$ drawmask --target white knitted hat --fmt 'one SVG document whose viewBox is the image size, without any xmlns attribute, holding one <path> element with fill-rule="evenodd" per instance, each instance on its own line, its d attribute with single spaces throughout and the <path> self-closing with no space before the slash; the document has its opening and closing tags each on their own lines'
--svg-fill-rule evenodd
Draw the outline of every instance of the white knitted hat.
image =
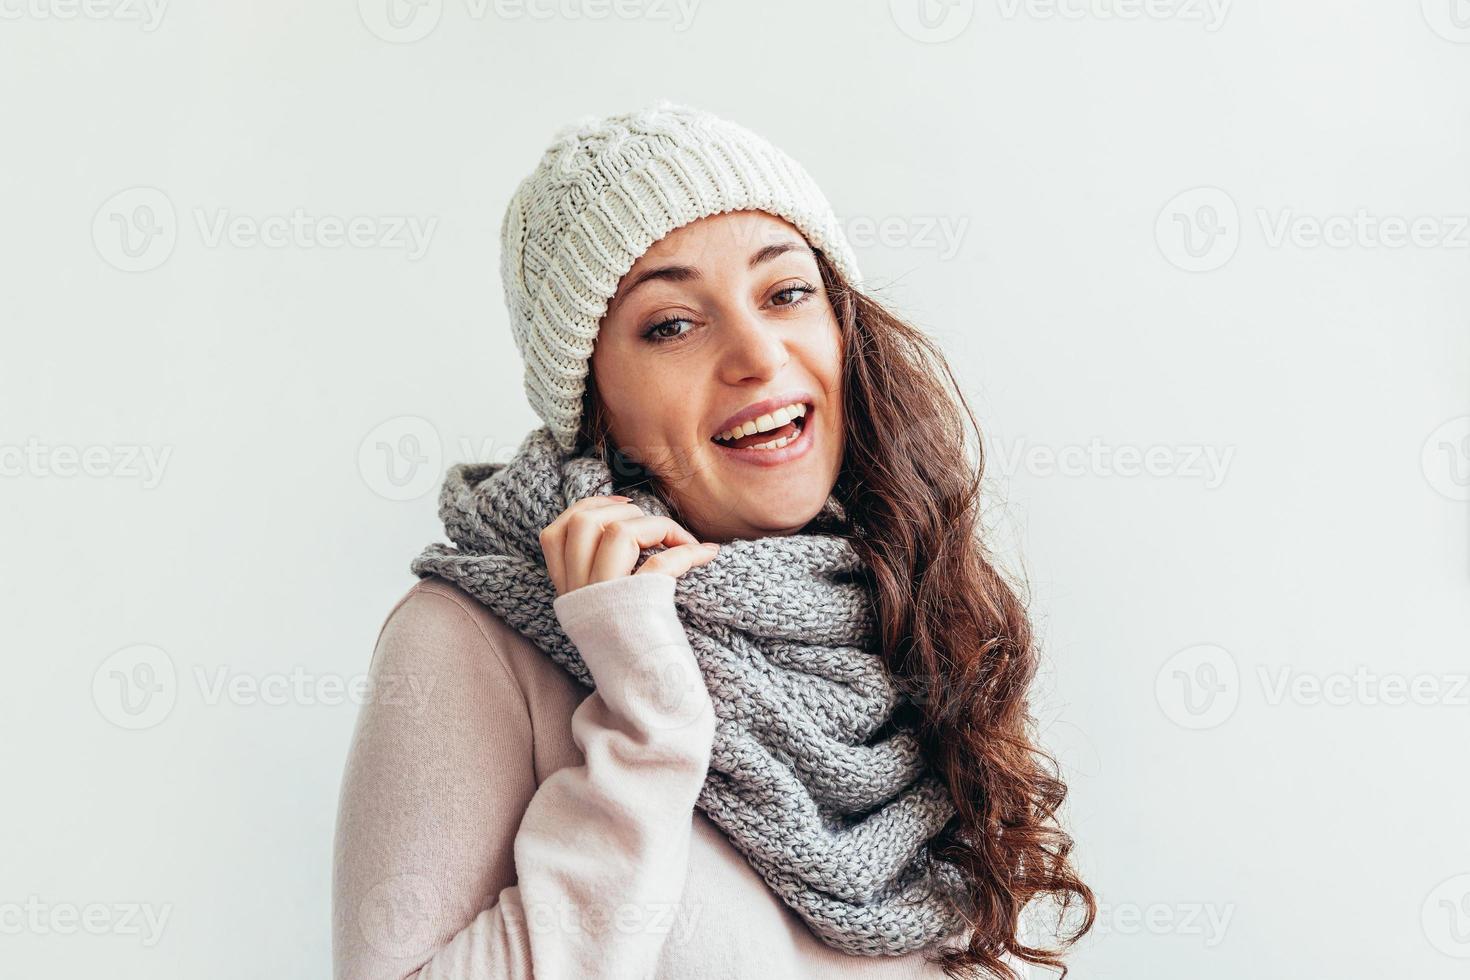
<svg viewBox="0 0 1470 980">
<path fill-rule="evenodd" d="M 762 210 L 791 222 L 855 286 L 861 282 L 855 259 L 828 201 L 801 165 L 752 131 L 709 113 L 662 98 L 641 111 L 605 117 L 586 116 L 558 130 L 534 172 L 521 182 L 511 199 L 502 224 L 501 272 L 514 338 L 525 363 L 524 387 L 531 404 L 565 451 L 573 450 L 581 417 L 589 360 L 601 319 L 620 281 L 646 249 L 675 229 L 703 217 L 731 211 Z"/>
</svg>

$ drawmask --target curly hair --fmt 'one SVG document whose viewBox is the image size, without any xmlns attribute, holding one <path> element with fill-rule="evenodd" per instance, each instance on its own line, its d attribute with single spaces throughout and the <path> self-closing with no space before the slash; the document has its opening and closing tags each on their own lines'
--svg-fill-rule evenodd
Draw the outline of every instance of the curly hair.
<svg viewBox="0 0 1470 980">
<path fill-rule="evenodd" d="M 985 457 L 978 422 L 936 341 L 845 280 L 821 252 L 813 249 L 841 331 L 845 441 L 842 465 L 833 492 L 846 514 L 855 548 L 865 561 L 881 648 L 889 673 L 908 698 L 894 722 L 915 731 L 927 760 L 948 785 L 957 813 L 927 847 L 928 858 L 955 866 L 967 888 L 969 933 L 965 946 L 939 946 L 926 954 L 954 980 L 1022 980 L 1004 957 L 1068 972 L 1062 955 L 1095 925 L 1097 901 L 1070 861 L 1073 843 L 1056 816 L 1068 793 L 1054 759 L 1034 741 L 1027 693 L 1040 663 L 1024 603 L 994 563 L 982 537 L 980 502 Z M 677 519 L 680 509 L 658 475 L 624 456 L 611 442 L 605 409 L 589 374 L 580 439 L 599 448 L 616 474 L 649 484 Z M 1050 901 L 1057 913 L 1057 946 L 1031 946 L 1021 939 L 1023 914 L 1035 900 Z M 1069 935 L 1062 923 L 1075 908 L 1084 915 Z"/>
</svg>

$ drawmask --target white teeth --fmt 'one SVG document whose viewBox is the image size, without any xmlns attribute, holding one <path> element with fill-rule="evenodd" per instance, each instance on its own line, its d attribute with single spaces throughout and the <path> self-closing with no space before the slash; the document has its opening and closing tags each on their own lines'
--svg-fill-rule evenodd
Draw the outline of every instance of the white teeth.
<svg viewBox="0 0 1470 980">
<path fill-rule="evenodd" d="M 717 440 L 732 441 L 741 437 L 778 428 L 806 414 L 806 404 L 796 403 L 778 409 L 772 413 L 766 414 L 720 433 L 716 436 Z M 789 436 L 775 442 L 758 444 L 750 448 L 779 448 L 795 436 Z"/>
</svg>

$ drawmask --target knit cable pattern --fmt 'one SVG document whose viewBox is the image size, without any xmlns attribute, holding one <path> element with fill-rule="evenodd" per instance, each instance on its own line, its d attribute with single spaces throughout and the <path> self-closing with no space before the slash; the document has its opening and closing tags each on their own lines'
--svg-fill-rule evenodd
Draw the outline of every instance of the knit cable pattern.
<svg viewBox="0 0 1470 980">
<path fill-rule="evenodd" d="M 874 622 L 858 555 L 840 529 L 841 509 L 831 500 L 810 531 L 725 543 L 715 559 L 676 578 L 675 604 L 718 716 L 710 767 L 696 804 L 717 824 L 778 896 L 828 945 L 854 955 L 899 955 L 927 947 L 963 928 L 962 890 L 954 867 L 923 856 L 922 847 L 956 813 L 945 784 L 925 763 L 912 732 L 890 722 L 902 699 L 874 646 Z M 670 516 L 656 496 L 641 487 L 614 489 L 610 470 L 594 452 L 567 453 L 547 426 L 531 431 L 509 462 L 451 466 L 440 496 L 440 516 L 453 546 L 431 543 L 411 564 L 414 574 L 440 576 L 464 588 L 589 689 L 596 685 L 574 645 L 561 629 L 552 605 L 556 595 L 540 549 L 539 532 L 577 499 L 623 491 L 647 514 Z"/>
</svg>

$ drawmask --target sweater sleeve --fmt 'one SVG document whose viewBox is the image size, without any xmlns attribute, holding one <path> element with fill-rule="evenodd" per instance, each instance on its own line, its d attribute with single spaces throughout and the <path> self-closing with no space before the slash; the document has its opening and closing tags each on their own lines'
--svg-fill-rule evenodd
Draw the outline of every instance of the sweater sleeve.
<svg viewBox="0 0 1470 980">
<path fill-rule="evenodd" d="M 561 978 L 652 978 L 682 898 L 692 834 L 693 807 L 707 774 L 715 717 L 704 681 L 675 610 L 673 576 L 643 573 L 581 587 L 554 600 L 555 613 L 598 685 L 571 714 L 571 734 L 585 762 L 558 770 L 536 786 L 532 762 L 532 729 L 524 696 L 497 648 L 465 611 L 430 607 L 456 600 L 433 592 L 411 597 L 388 619 L 370 670 L 371 690 L 427 691 L 423 698 L 367 698 L 359 714 L 339 801 L 334 867 L 334 974 L 337 980 L 557 980 Z"/>
</svg>

